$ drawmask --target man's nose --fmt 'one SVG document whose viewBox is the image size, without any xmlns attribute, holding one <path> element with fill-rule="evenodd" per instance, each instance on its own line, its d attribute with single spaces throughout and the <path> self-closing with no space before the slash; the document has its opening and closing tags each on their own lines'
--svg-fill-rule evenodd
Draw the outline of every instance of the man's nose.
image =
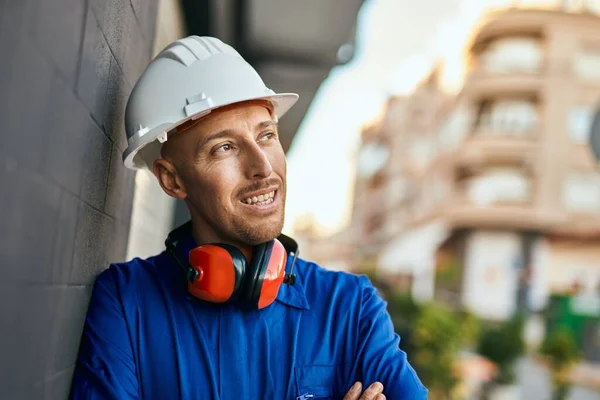
<svg viewBox="0 0 600 400">
<path fill-rule="evenodd" d="M 250 146 L 250 150 L 248 154 L 248 159 L 247 161 L 250 178 L 264 178 L 269 177 L 272 173 L 273 169 L 270 161 L 268 157 L 263 148 L 256 143 Z"/>
</svg>

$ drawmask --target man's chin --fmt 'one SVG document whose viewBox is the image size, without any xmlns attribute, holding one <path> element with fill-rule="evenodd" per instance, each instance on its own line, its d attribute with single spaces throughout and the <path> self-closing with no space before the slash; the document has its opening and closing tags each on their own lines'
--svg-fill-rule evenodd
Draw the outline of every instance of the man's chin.
<svg viewBox="0 0 600 400">
<path fill-rule="evenodd" d="M 267 235 L 254 235 L 247 237 L 245 241 L 247 245 L 254 246 L 269 242 L 277 238 L 281 233 L 281 231 L 277 232 L 279 233 L 274 233 Z"/>
<path fill-rule="evenodd" d="M 246 245 L 253 246 L 268 242 L 276 238 L 281 234 L 283 227 L 283 223 L 277 223 L 276 225 L 266 226 L 263 224 L 259 225 L 259 226 L 247 227 L 239 232 L 238 237 L 241 243 Z"/>
</svg>

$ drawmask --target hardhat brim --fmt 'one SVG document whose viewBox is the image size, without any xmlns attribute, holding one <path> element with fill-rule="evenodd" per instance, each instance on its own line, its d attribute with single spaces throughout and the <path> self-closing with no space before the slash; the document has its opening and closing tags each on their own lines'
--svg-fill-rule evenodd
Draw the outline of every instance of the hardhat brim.
<svg viewBox="0 0 600 400">
<path fill-rule="evenodd" d="M 123 161 L 126 167 L 130 169 L 140 169 L 146 167 L 146 163 L 139 159 L 138 154 L 144 147 L 158 139 L 160 135 L 171 132 L 180 125 L 190 120 L 204 117 L 213 111 L 223 107 L 250 101 L 260 101 L 262 100 L 270 102 L 273 106 L 273 113 L 278 119 L 282 117 L 289 111 L 299 98 L 298 94 L 292 93 L 282 93 L 272 95 L 242 99 L 238 101 L 225 104 L 220 104 L 196 114 L 178 121 L 174 121 L 171 123 L 166 123 L 154 128 L 143 135 L 129 139 L 128 147 L 123 154 Z M 147 167 L 152 169 L 152 166 Z"/>
</svg>

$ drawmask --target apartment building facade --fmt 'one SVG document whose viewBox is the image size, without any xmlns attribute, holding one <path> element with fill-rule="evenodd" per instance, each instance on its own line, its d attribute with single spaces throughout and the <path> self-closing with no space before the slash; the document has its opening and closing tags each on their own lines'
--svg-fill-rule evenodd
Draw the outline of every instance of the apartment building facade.
<svg viewBox="0 0 600 400">
<path fill-rule="evenodd" d="M 536 313 L 546 309 L 552 294 L 568 294 L 578 314 L 600 319 L 600 175 L 588 144 L 593 115 L 600 99 L 600 16 L 587 12 L 570 12 L 565 10 L 512 8 L 489 14 L 474 33 L 467 49 L 468 72 L 461 93 L 450 98 L 439 87 L 436 70 L 409 97 L 391 97 L 379 120 L 364 129 L 357 161 L 356 194 L 352 221 L 344 234 L 345 242 L 355 244 L 348 263 L 357 271 L 374 268 L 383 279 L 411 291 L 418 300 L 436 299 L 466 307 L 484 319 L 504 320 L 519 310 Z M 597 351 L 598 323 L 582 328 L 592 353 Z"/>
</svg>

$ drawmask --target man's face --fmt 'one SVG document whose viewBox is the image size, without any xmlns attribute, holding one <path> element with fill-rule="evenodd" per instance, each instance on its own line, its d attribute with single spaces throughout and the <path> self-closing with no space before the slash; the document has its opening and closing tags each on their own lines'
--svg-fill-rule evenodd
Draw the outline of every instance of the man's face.
<svg viewBox="0 0 600 400">
<path fill-rule="evenodd" d="M 268 109 L 259 104 L 247 103 L 213 112 L 189 129 L 171 135 L 163 147 L 163 158 L 171 164 L 183 190 L 175 197 L 184 198 L 189 207 L 197 234 L 203 242 L 223 242 L 235 245 L 254 245 L 271 240 L 280 234 L 283 226 L 286 189 L 286 165 L 285 154 L 279 140 L 277 125 L 273 120 Z"/>
</svg>

